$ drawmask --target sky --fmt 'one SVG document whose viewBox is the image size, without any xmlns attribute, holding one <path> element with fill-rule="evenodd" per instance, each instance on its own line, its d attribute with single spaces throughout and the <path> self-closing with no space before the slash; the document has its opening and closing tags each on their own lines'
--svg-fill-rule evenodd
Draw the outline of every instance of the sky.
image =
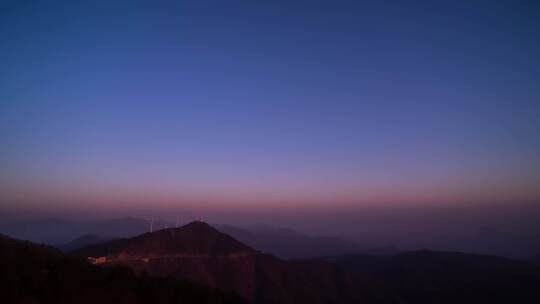
<svg viewBox="0 0 540 304">
<path fill-rule="evenodd" d="M 0 209 L 18 212 L 52 210 L 208 208 L 214 211 L 329 208 L 428 206 L 452 206 L 458 204 L 509 204 L 540 201 L 540 3 L 536 1 L 205 1 L 3 1 L 0 7 Z"/>
</svg>

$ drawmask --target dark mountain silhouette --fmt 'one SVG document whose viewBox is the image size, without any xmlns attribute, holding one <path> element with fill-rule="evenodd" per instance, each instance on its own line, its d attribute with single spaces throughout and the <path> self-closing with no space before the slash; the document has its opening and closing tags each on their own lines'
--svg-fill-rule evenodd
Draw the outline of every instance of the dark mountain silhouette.
<svg viewBox="0 0 540 304">
<path fill-rule="evenodd" d="M 140 275 L 163 277 L 172 276 L 228 291 L 234 291 L 253 303 L 469 303 L 506 303 L 510 302 L 537 303 L 540 299 L 540 294 L 537 287 L 540 282 L 540 268 L 530 263 L 495 257 L 457 253 L 425 251 L 407 253 L 391 256 L 368 256 L 360 255 L 286 261 L 256 251 L 202 222 L 194 222 L 183 227 L 163 230 L 153 233 L 147 233 L 135 238 L 118 240 L 87 247 L 73 252 L 79 256 L 106 256 L 107 260 L 104 265 L 125 265 Z"/>
<path fill-rule="evenodd" d="M 235 295 L 191 283 L 170 278 L 152 278 L 144 276 L 135 276 L 129 269 L 117 267 L 101 268 L 91 265 L 85 260 L 65 256 L 60 251 L 50 247 L 17 240 L 0 235 L 0 298 L 2 303 L 10 304 L 35 303 L 115 303 L 232 303 L 244 303 L 243 299 Z"/>
<path fill-rule="evenodd" d="M 128 239 L 121 239 L 86 247 L 73 252 L 74 255 L 85 256 L 102 256 L 107 255 L 122 259 L 166 256 L 183 255 L 193 255 L 226 256 L 236 254 L 254 254 L 258 252 L 227 235 L 220 232 L 204 222 L 196 221 L 179 228 L 172 228 L 160 230 L 152 233 L 146 233 L 136 237 Z"/>
</svg>

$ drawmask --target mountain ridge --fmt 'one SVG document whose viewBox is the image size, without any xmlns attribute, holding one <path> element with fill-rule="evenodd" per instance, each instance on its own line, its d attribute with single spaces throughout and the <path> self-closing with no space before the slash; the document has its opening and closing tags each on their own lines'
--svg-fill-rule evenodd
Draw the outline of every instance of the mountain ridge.
<svg viewBox="0 0 540 304">
<path fill-rule="evenodd" d="M 233 238 L 220 232 L 216 229 L 205 223 L 200 221 L 195 221 L 178 228 L 168 228 L 153 232 L 149 232 L 132 238 L 124 238 L 90 246 L 73 251 L 71 254 L 81 256 L 111 256 L 122 259 L 131 258 L 147 258 L 163 256 L 182 255 L 197 255 L 224 256 L 236 254 L 254 254 L 258 252 Z"/>
<path fill-rule="evenodd" d="M 536 287 L 540 282 L 540 269 L 532 264 L 498 257 L 459 253 L 430 251 L 417 251 L 388 256 L 351 255 L 313 259 L 284 261 L 271 255 L 261 253 L 220 232 L 207 224 L 195 222 L 180 228 L 166 229 L 129 239 L 114 241 L 101 249 L 115 249 L 111 251 L 102 250 L 100 254 L 108 254 L 112 259 L 105 264 L 126 266 L 139 275 L 147 275 L 159 277 L 173 277 L 220 289 L 224 291 L 237 293 L 252 303 L 266 304 L 289 303 L 480 303 L 486 302 L 503 303 L 518 299 L 521 303 L 536 303 L 540 298 L 540 293 Z M 182 242 L 195 241 L 196 247 L 158 245 L 154 247 L 154 242 L 166 242 L 171 240 Z M 207 246 L 218 237 L 226 241 L 227 246 Z M 76 252 L 80 255 L 97 252 L 87 248 Z M 191 249 L 171 252 L 171 248 Z M 173 238 L 178 235 L 187 237 Z"/>
</svg>

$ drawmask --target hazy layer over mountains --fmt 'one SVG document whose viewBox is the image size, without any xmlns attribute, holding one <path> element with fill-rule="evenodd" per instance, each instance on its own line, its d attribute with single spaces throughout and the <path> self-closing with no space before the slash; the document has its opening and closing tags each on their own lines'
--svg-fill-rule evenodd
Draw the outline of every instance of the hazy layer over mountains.
<svg viewBox="0 0 540 304">
<path fill-rule="evenodd" d="M 245 213 L 205 212 L 205 220 L 248 245 L 284 258 L 299 258 L 354 253 L 386 254 L 402 250 L 428 249 L 457 251 L 529 259 L 540 252 L 540 207 L 536 204 L 524 204 L 515 206 L 506 205 L 427 208 L 377 209 L 345 210 L 339 209 L 307 213 L 281 213 L 277 211 Z M 63 247 L 74 240 L 86 236 L 81 244 L 90 244 L 95 240 L 134 236 L 149 231 L 149 221 L 136 217 L 98 220 L 68 220 L 60 218 L 32 218 L 10 217 L 0 215 L 0 229 L 10 236 Z M 154 221 L 154 230 L 175 226 L 175 215 L 180 214 L 185 221 L 190 218 L 190 214 L 171 212 L 160 217 L 169 221 Z M 193 212 L 191 218 L 196 218 Z"/>
</svg>

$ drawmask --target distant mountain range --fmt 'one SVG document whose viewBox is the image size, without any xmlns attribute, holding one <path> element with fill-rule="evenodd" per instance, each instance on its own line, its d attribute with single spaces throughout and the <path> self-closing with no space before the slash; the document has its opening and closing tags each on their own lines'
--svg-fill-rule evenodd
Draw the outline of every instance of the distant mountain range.
<svg viewBox="0 0 540 304">
<path fill-rule="evenodd" d="M 72 221 L 60 219 L 49 219 L 17 222 L 9 225 L 0 226 L 1 231 L 13 237 L 51 245 L 55 246 L 65 252 L 72 251 L 85 246 L 95 244 L 114 239 L 137 236 L 149 231 L 150 225 L 149 221 L 138 218 L 122 218 L 118 219 L 89 221 Z M 256 225 L 243 228 L 229 225 L 215 225 L 219 230 L 228 234 L 249 246 L 284 259 L 296 259 L 345 254 L 390 254 L 397 253 L 398 249 L 390 246 L 384 247 L 372 247 L 362 246 L 354 242 L 335 237 L 317 237 L 309 236 L 287 228 L 279 228 L 263 225 Z M 174 224 L 166 221 L 155 221 L 153 227 L 155 231 L 175 226 Z"/>
<path fill-rule="evenodd" d="M 314 237 L 305 235 L 291 229 L 276 228 L 268 226 L 254 226 L 246 228 L 242 228 L 226 225 L 217 225 L 216 227 L 221 231 L 230 235 L 244 243 L 250 246 L 284 259 L 301 259 L 325 256 L 357 253 L 382 255 L 399 253 L 397 248 L 389 246 L 383 247 L 366 247 L 354 242 L 335 237 Z"/>
<path fill-rule="evenodd" d="M 264 225 L 248 226 L 215 225 L 219 230 L 228 234 L 249 246 L 284 259 L 301 259 L 332 255 L 357 254 L 367 254 L 384 255 L 397 253 L 405 248 L 412 250 L 427 248 L 443 251 L 458 251 L 482 254 L 490 254 L 519 259 L 529 259 L 540 251 L 540 234 L 530 233 L 511 232 L 501 228 L 482 226 L 468 233 L 455 235 L 433 231 L 425 234 L 431 234 L 430 238 L 419 240 L 421 234 L 411 234 L 402 238 L 389 239 L 382 241 L 377 236 L 377 232 L 372 235 L 366 234 L 362 238 L 355 241 L 337 237 L 322 237 L 306 235 L 291 229 L 274 227 Z M 0 222 L 0 231 L 12 237 L 55 246 L 60 249 L 68 251 L 96 241 L 132 237 L 149 231 L 151 223 L 143 218 L 124 218 L 105 220 L 73 221 L 61 219 L 50 219 L 18 221 L 9 222 L 4 220 Z M 154 231 L 176 226 L 173 222 L 155 221 L 153 225 Z M 396 248 L 391 244 L 400 244 L 404 247 Z M 83 236 L 88 239 L 73 241 Z M 408 238 L 411 244 L 407 244 L 403 238 Z M 343 235 L 353 235 L 352 231 Z"/>
<path fill-rule="evenodd" d="M 153 277 L 173 277 L 216 288 L 228 292 L 235 292 L 252 303 L 268 304 L 273 303 L 540 303 L 540 268 L 531 263 L 490 256 L 445 252 L 419 251 L 387 256 L 348 255 L 314 259 L 286 261 L 253 249 L 203 222 L 194 222 L 182 227 L 166 229 L 132 238 L 115 240 L 82 248 L 73 252 L 73 256 L 102 258 L 101 264 L 107 266 L 126 266 L 139 275 L 149 275 Z"/>
<path fill-rule="evenodd" d="M 18 238 L 51 245 L 63 245 L 77 238 L 87 235 L 93 235 L 106 238 L 112 238 L 131 237 L 148 231 L 149 225 L 147 221 L 139 218 L 125 218 L 102 220 L 74 221 L 62 219 L 50 218 L 51 219 L 27 220 L 17 221 L 0 225 L 0 231 L 12 237 Z M 160 223 L 156 223 L 156 228 L 161 228 Z"/>
<path fill-rule="evenodd" d="M 84 235 L 69 242 L 65 244 L 57 246 L 56 247 L 64 252 L 70 252 L 83 247 L 96 244 L 103 243 L 112 239 L 89 234 L 90 235 Z"/>
</svg>

